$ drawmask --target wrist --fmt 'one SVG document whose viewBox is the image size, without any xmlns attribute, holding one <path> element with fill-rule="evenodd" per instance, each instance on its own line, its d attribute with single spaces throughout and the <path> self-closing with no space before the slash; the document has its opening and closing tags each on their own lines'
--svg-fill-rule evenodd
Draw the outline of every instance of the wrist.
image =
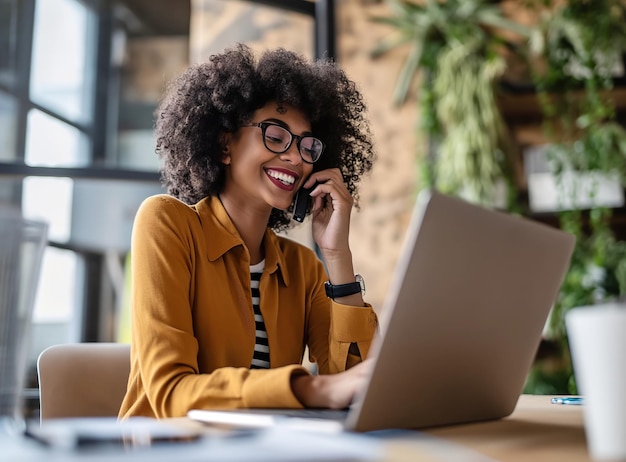
<svg viewBox="0 0 626 462">
<path fill-rule="evenodd" d="M 327 253 L 322 253 L 322 257 L 326 267 L 330 283 L 336 285 L 355 282 L 354 275 L 355 275 L 351 253 L 349 250 L 345 252 L 331 252 L 331 256 Z"/>
<path fill-rule="evenodd" d="M 294 395 L 304 407 L 322 408 L 327 407 L 327 403 L 324 403 L 322 398 L 324 395 L 323 390 L 324 380 L 324 376 L 315 376 L 306 374 L 308 375 L 296 375 L 291 378 L 291 388 Z"/>
<path fill-rule="evenodd" d="M 348 262 L 352 263 L 352 254 L 349 248 L 338 250 L 340 249 L 326 249 L 320 248 L 320 252 L 324 261 L 328 265 L 337 265 L 341 266 Z"/>
</svg>

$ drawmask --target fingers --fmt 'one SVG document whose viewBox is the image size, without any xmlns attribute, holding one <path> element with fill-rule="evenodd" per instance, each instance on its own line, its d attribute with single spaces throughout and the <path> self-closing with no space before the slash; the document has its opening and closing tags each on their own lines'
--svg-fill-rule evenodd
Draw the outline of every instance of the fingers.
<svg viewBox="0 0 626 462">
<path fill-rule="evenodd" d="M 347 407 L 353 399 L 355 392 L 355 380 L 352 380 L 344 373 L 332 375 L 320 375 L 316 376 L 304 375 L 292 377 L 291 382 L 291 387 L 294 394 L 299 401 L 306 407 L 328 408 L 333 409 L 339 409 Z"/>
<path fill-rule="evenodd" d="M 363 387 L 371 369 L 372 361 L 366 360 L 350 369 L 343 372 L 331 375 L 320 375 L 316 376 L 304 375 L 291 377 L 291 386 L 294 394 L 299 401 L 306 407 L 316 407 L 336 409 L 344 408 L 350 405 L 359 390 Z"/>
<path fill-rule="evenodd" d="M 310 187 L 316 185 L 310 194 L 314 199 L 314 210 L 318 210 L 329 204 L 328 198 L 332 204 L 332 210 L 345 207 L 351 209 L 353 203 L 353 199 L 344 182 L 340 170 L 336 169 L 329 169 L 314 173 L 307 180 L 303 186 Z"/>
<path fill-rule="evenodd" d="M 312 173 L 304 184 L 303 186 L 308 188 L 312 187 L 316 183 L 325 183 L 331 179 L 338 183 L 343 184 L 343 178 L 341 173 L 338 168 L 333 168 L 331 169 L 327 169 Z"/>
</svg>

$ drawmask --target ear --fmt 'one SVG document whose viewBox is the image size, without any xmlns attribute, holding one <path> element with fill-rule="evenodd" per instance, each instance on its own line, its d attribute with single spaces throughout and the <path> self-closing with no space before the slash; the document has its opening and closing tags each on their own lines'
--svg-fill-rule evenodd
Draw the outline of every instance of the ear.
<svg viewBox="0 0 626 462">
<path fill-rule="evenodd" d="M 229 165 L 231 162 L 231 158 L 230 153 L 229 144 L 231 140 L 231 136 L 229 133 L 225 133 L 220 136 L 220 142 L 222 154 L 222 158 L 221 160 L 224 165 Z"/>
</svg>

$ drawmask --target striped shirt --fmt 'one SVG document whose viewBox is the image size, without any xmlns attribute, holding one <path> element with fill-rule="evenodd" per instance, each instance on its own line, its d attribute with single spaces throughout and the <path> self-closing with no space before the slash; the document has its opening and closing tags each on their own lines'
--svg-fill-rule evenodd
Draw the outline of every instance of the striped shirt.
<svg viewBox="0 0 626 462">
<path fill-rule="evenodd" d="M 260 296 L 259 285 L 265 262 L 264 260 L 257 264 L 250 266 L 252 302 L 255 320 L 256 330 L 256 337 L 253 357 L 250 368 L 255 369 L 266 369 L 270 367 L 269 345 L 265 325 L 260 309 Z"/>
</svg>

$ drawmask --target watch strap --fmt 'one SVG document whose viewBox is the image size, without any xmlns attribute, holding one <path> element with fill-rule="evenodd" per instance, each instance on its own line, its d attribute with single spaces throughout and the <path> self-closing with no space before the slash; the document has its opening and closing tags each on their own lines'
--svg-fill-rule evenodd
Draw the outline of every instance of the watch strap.
<svg viewBox="0 0 626 462">
<path fill-rule="evenodd" d="M 328 281 L 325 283 L 325 287 L 326 295 L 330 298 L 334 299 L 356 294 L 360 292 L 364 292 L 364 286 L 362 277 L 359 275 L 357 275 L 357 280 L 354 282 L 343 284 L 334 285 Z"/>
</svg>

